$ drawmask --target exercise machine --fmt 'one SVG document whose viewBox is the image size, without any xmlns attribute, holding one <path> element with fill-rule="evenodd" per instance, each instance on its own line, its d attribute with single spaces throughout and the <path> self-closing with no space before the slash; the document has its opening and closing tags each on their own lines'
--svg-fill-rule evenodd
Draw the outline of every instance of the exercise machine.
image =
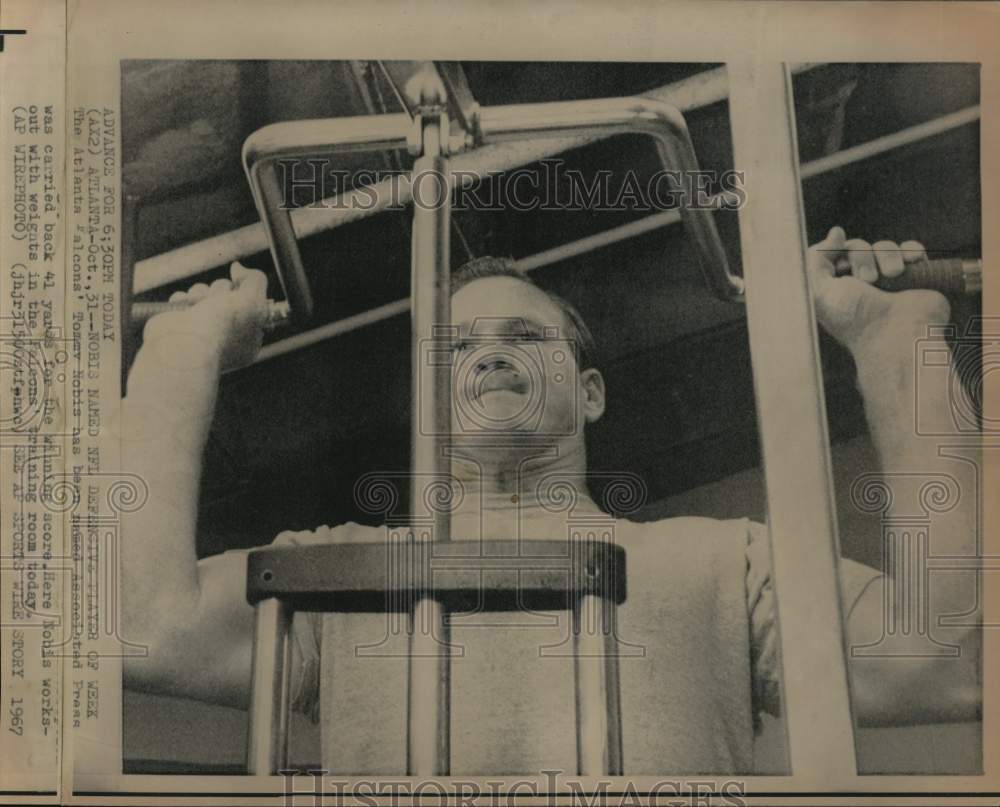
<svg viewBox="0 0 1000 807">
<path fill-rule="evenodd" d="M 789 267 L 804 267 L 805 242 L 800 184 L 812 168 L 798 166 L 789 66 L 760 63 L 730 66 L 727 73 L 736 162 L 753 177 L 754 195 L 740 212 L 743 275 L 731 272 L 709 211 L 684 208 L 655 215 L 649 228 L 680 220 L 697 249 L 706 283 L 721 298 L 746 302 L 762 442 L 786 676 L 784 697 L 792 762 L 797 775 L 855 774 L 854 750 L 836 569 L 837 533 L 831 495 L 828 443 L 814 319 L 805 271 L 789 273 Z M 255 774 L 273 773 L 286 763 L 290 615 L 296 610 L 384 609 L 388 597 L 411 615 L 408 773 L 421 776 L 449 774 L 447 613 L 484 589 L 496 609 L 509 608 L 513 591 L 502 575 L 486 583 L 451 535 L 447 508 L 431 512 L 425 531 L 397 558 L 386 557 L 387 549 L 346 546 L 259 550 L 251 555 L 247 596 L 257 609 L 248 768 Z M 406 148 L 416 159 L 412 177 L 451 178 L 454 161 L 489 149 L 520 141 L 558 142 L 636 132 L 654 136 L 665 167 L 686 172 L 698 168 L 681 111 L 665 101 L 637 98 L 480 108 L 471 100 L 451 65 L 430 70 L 420 64 L 408 74 L 423 79 L 401 89 L 405 114 L 282 123 L 262 128 L 247 141 L 243 159 L 286 299 L 272 304 L 273 318 L 308 325 L 313 305 L 296 240 L 306 235 L 305 216 L 283 209 L 275 164 L 278 159 L 331 157 L 343 152 Z M 412 309 L 414 412 L 431 413 L 434 438 L 413 427 L 413 479 L 446 479 L 450 473 L 442 447 L 450 425 L 450 368 L 423 362 L 417 344 L 448 333 L 448 203 L 451 187 L 427 187 L 436 204 L 414 204 L 411 295 L 386 315 Z M 607 648 L 616 608 L 625 597 L 625 557 L 619 548 L 597 542 L 567 554 L 564 543 L 558 569 L 533 565 L 535 601 L 572 611 L 576 641 Z M 577 654 L 578 768 L 581 775 L 620 774 L 623 768 L 615 654 Z M 896 287 L 932 286 L 956 292 L 976 291 L 981 267 L 973 261 L 912 267 Z M 335 323 L 287 339 L 266 356 L 337 334 Z M 459 558 L 453 582 L 431 586 L 427 569 Z M 585 607 L 602 613 L 594 636 L 582 632 L 579 616 Z M 783 450 L 787 423 L 797 423 L 797 452 Z M 146 304 L 131 310 L 135 321 L 162 309 Z M 775 382 L 789 375 L 808 381 L 790 389 Z M 407 574 L 388 574 L 391 563 L 406 564 Z M 629 236 L 619 232 L 605 236 L 602 243 Z M 397 85 L 403 84 L 400 65 L 393 65 Z M 412 502 L 423 501 L 422 490 L 413 490 Z M 316 569 L 351 571 L 316 575 Z M 410 193 L 420 193 L 416 178 Z"/>
</svg>

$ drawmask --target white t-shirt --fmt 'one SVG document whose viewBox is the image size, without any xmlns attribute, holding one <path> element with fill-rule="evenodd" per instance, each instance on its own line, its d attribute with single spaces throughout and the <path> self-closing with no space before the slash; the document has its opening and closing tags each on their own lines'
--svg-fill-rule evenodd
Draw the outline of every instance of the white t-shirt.
<svg viewBox="0 0 1000 807">
<path fill-rule="evenodd" d="M 452 524 L 453 539 L 506 538 L 549 539 L 602 534 L 625 548 L 628 598 L 617 610 L 624 768 L 629 775 L 747 774 L 753 770 L 753 740 L 759 710 L 778 714 L 780 656 L 767 529 L 746 519 L 724 521 L 702 518 L 677 518 L 642 524 L 593 512 L 570 520 L 565 514 L 536 513 L 456 517 Z M 542 769 L 576 772 L 574 674 L 568 613 L 453 615 L 452 641 L 462 646 L 461 656 L 452 660 L 451 770 L 453 775 L 538 775 Z M 293 626 L 299 673 L 293 684 L 293 706 L 321 722 L 323 768 L 338 775 L 398 775 L 405 774 L 407 653 L 406 616 L 363 613 L 297 614 Z M 339 527 L 279 534 L 275 544 L 384 541 L 388 529 L 349 523 Z M 845 559 L 841 562 L 842 599 L 849 609 L 880 572 Z"/>
</svg>

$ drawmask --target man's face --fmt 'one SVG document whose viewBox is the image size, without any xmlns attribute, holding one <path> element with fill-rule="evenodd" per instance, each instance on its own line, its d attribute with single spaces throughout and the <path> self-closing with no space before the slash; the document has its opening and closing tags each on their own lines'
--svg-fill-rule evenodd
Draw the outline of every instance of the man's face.
<svg viewBox="0 0 1000 807">
<path fill-rule="evenodd" d="M 501 276 L 480 279 L 465 285 L 452 298 L 452 322 L 459 332 L 452 353 L 452 435 L 493 433 L 516 434 L 530 438 L 581 436 L 584 422 L 600 417 L 591 400 L 587 379 L 597 371 L 590 370 L 581 378 L 575 359 L 574 332 L 563 310 L 541 290 L 516 278 Z M 599 407 L 603 410 L 603 385 Z"/>
</svg>

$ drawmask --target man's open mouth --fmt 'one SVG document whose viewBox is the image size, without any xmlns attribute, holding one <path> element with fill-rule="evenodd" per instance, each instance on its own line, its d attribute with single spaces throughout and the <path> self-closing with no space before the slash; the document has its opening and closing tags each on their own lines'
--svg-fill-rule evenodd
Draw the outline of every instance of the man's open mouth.
<svg viewBox="0 0 1000 807">
<path fill-rule="evenodd" d="M 471 399 L 478 400 L 491 393 L 508 392 L 524 395 L 528 390 L 528 385 L 518 372 L 507 369 L 495 368 L 476 375 L 472 380 L 469 390 Z"/>
</svg>

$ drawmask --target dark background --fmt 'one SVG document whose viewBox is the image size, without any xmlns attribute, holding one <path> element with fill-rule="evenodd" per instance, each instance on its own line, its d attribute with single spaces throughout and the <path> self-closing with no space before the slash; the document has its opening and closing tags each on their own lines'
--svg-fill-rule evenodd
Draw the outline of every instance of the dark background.
<svg viewBox="0 0 1000 807">
<path fill-rule="evenodd" d="M 681 227 L 670 227 L 538 270 L 535 280 L 576 303 L 595 333 L 609 390 L 609 411 L 588 437 L 592 470 L 639 473 L 650 493 L 642 518 L 690 514 L 764 517 L 751 376 L 743 308 L 714 299 L 706 288 Z M 364 472 L 408 468 L 409 341 L 407 318 L 396 318 L 225 376 L 207 458 L 200 509 L 199 554 L 269 543 L 279 531 L 370 519 L 352 501 L 353 482 Z M 142 199 L 135 248 L 139 259 L 258 221 L 239 158 L 242 143 L 251 132 L 267 123 L 304 118 L 373 114 L 399 109 L 388 87 L 362 62 L 130 61 L 122 69 L 124 183 Z M 973 124 L 804 182 L 810 244 L 838 223 L 854 238 L 922 241 L 933 256 L 980 255 L 979 128 Z M 798 75 L 794 82 L 801 160 L 805 162 L 979 102 L 979 66 L 958 64 L 855 64 L 822 66 Z M 317 304 L 316 326 L 408 295 L 409 212 L 388 212 L 308 239 L 301 245 Z M 463 62 L 473 94 L 484 105 L 641 94 L 716 65 Z M 455 212 L 452 261 L 485 254 L 524 257 L 646 215 L 642 212 Z M 851 511 L 842 493 L 852 478 L 873 465 L 850 356 L 824 338 L 822 350 L 845 555 L 879 565 L 878 525 Z M 659 167 L 649 139 L 624 135 L 565 153 L 566 167 L 648 175 Z M 685 114 L 703 169 L 733 168 L 727 106 L 723 101 Z M 344 158 L 344 170 L 406 168 L 411 161 L 404 153 Z M 933 742 L 913 738 L 911 757 L 879 765 L 968 765 L 941 754 L 925 757 Z M 131 718 L 132 756 L 184 759 L 183 740 L 172 751 L 148 749 L 145 734 Z M 735 212 L 716 215 L 732 265 L 739 270 L 739 240 Z M 165 299 L 172 290 L 226 274 L 219 271 L 150 292 L 144 299 Z M 953 306 L 959 329 L 977 309 L 977 299 Z M 265 252 L 244 262 L 274 274 Z"/>
</svg>

